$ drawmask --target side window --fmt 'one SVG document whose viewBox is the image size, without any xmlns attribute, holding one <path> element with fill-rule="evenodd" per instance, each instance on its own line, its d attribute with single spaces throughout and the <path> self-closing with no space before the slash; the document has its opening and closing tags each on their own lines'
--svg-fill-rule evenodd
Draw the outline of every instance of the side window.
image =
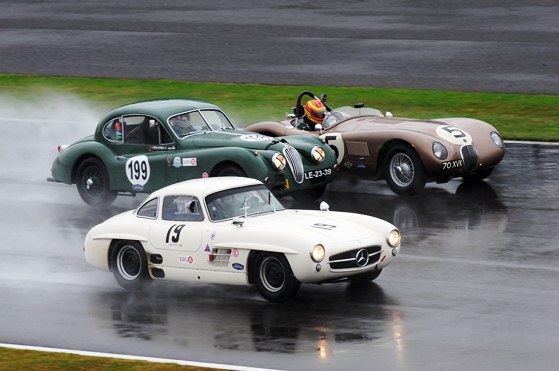
<svg viewBox="0 0 559 371">
<path fill-rule="evenodd" d="M 106 139 L 115 142 L 122 142 L 123 138 L 123 130 L 122 132 L 123 127 L 121 117 L 112 120 L 106 123 L 103 130 L 103 134 Z"/>
<path fill-rule="evenodd" d="M 163 214 L 162 218 L 165 220 L 174 221 L 203 221 L 204 217 L 200 205 L 199 201 L 196 197 L 180 195 L 181 196 L 166 196 L 163 201 Z"/>
<path fill-rule="evenodd" d="M 160 144 L 160 129 L 161 125 L 157 119 L 147 116 L 125 116 L 123 121 L 124 127 L 124 143 L 129 144 L 135 144 L 156 145 Z"/>
<path fill-rule="evenodd" d="M 138 210 L 137 215 L 137 216 L 142 217 L 153 219 L 155 219 L 157 216 L 158 198 L 154 198 L 146 203 Z"/>
</svg>

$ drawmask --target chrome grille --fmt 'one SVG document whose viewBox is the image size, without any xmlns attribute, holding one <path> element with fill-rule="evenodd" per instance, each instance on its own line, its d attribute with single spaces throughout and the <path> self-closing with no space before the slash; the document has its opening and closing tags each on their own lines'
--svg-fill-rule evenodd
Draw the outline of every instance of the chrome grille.
<svg viewBox="0 0 559 371">
<path fill-rule="evenodd" d="M 283 154 L 287 160 L 288 163 L 295 180 L 298 183 L 302 183 L 304 179 L 304 169 L 301 157 L 297 150 L 293 147 L 287 145 L 283 150 Z"/>
<path fill-rule="evenodd" d="M 370 246 L 349 251 L 334 255 L 330 256 L 328 263 L 332 271 L 366 267 L 368 266 L 375 265 L 379 262 L 382 250 L 381 246 Z M 359 252 L 362 250 L 366 250 L 368 257 L 368 261 L 364 264 L 360 265 L 358 262 Z"/>
<path fill-rule="evenodd" d="M 478 161 L 479 157 L 477 149 L 474 145 L 465 145 L 461 147 L 461 153 L 464 163 L 464 170 L 467 172 L 473 171 L 477 166 Z"/>
</svg>

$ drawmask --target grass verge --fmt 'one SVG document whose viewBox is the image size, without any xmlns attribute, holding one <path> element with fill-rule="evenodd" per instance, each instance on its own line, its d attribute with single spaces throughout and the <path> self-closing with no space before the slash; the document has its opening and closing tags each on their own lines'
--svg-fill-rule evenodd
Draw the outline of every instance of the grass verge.
<svg viewBox="0 0 559 371">
<path fill-rule="evenodd" d="M 310 90 L 317 94 L 328 94 L 328 104 L 334 107 L 360 102 L 383 111 L 391 111 L 396 117 L 424 118 L 451 117 L 470 117 L 488 122 L 497 128 L 506 140 L 559 141 L 559 96 L 518 94 L 437 91 L 397 89 L 310 86 L 282 86 L 218 83 L 201 83 L 165 80 L 137 80 L 101 78 L 56 77 L 20 75 L 0 75 L 0 94 L 7 94 L 23 99 L 30 99 L 39 92 L 53 91 L 72 94 L 105 106 L 107 110 L 128 102 L 150 99 L 174 97 L 190 97 L 209 101 L 218 105 L 241 127 L 262 120 L 280 120 L 294 106 L 297 95 L 303 90 Z"/>
<path fill-rule="evenodd" d="M 219 369 L 201 367 L 189 366 L 167 363 L 160 363 L 147 361 L 87 356 L 54 352 L 49 352 L 30 350 L 25 350 L 6 348 L 0 347 L 0 370 L 23 370 L 46 371 L 66 371 L 70 370 L 91 371 L 103 370 L 108 371 L 114 370 L 143 371 L 210 371 Z"/>
</svg>

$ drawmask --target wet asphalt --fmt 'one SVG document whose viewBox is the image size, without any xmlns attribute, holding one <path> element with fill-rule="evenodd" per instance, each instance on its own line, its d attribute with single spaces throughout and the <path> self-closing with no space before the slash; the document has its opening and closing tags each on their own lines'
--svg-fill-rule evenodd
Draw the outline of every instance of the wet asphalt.
<svg viewBox="0 0 559 371">
<path fill-rule="evenodd" d="M 558 183 L 557 147 L 543 144 L 507 144 L 507 157 L 487 181 L 471 188 L 456 180 L 442 185 L 429 185 L 420 196 L 404 198 L 392 194 L 383 182 L 362 182 L 341 177 L 329 186 L 324 198 L 332 209 L 364 213 L 391 221 L 401 229 L 405 240 L 398 260 L 365 289 L 344 284 L 304 285 L 295 300 L 285 305 L 267 304 L 253 288 L 159 282 L 148 295 L 140 297 L 121 291 L 110 274 L 86 266 L 82 254 L 83 237 L 91 226 L 118 212 L 134 207 L 142 198 L 119 198 L 111 208 L 95 211 L 84 205 L 73 187 L 45 182 L 57 146 L 92 132 L 92 127 L 29 121 L 41 116 L 79 111 L 81 119 L 99 117 L 103 112 L 65 97 L 43 97 L 45 108 L 41 112 L 2 97 L 0 189 L 0 292 L 0 342 L 128 354 L 291 370 L 328 369 L 464 370 L 481 369 L 502 370 L 553 369 L 559 359 L 556 314 L 559 307 Z M 558 6 L 552 1 L 474 1 L 465 3 L 432 1 L 333 1 L 320 4 L 290 1 L 267 3 L 243 0 L 234 2 L 220 1 L 174 1 L 148 2 L 0 1 L 0 73 L 23 73 L 74 76 L 164 78 L 192 81 L 224 81 L 275 84 L 365 86 L 558 94 L 559 90 Z M 288 197 L 282 201 L 289 207 L 318 208 L 318 203 L 298 203 Z M 32 149 L 20 140 L 22 126 L 27 136 L 36 139 Z"/>
</svg>

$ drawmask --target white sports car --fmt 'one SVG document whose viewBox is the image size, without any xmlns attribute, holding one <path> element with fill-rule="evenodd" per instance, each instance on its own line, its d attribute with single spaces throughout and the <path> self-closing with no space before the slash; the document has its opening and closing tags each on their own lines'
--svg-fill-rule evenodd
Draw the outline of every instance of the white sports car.
<svg viewBox="0 0 559 371">
<path fill-rule="evenodd" d="M 286 301 L 296 294 L 301 283 L 318 283 L 347 279 L 357 283 L 368 282 L 378 277 L 384 267 L 392 263 L 400 248 L 400 233 L 394 225 L 377 218 L 360 214 L 330 211 L 324 202 L 320 211 L 285 209 L 281 204 L 260 181 L 241 177 L 218 177 L 185 181 L 168 186 L 151 194 L 134 210 L 117 215 L 92 228 L 86 236 L 84 247 L 85 258 L 88 263 L 98 268 L 113 272 L 115 279 L 124 289 L 141 290 L 154 279 L 245 285 L 254 284 L 265 299 L 274 302 Z"/>
</svg>

